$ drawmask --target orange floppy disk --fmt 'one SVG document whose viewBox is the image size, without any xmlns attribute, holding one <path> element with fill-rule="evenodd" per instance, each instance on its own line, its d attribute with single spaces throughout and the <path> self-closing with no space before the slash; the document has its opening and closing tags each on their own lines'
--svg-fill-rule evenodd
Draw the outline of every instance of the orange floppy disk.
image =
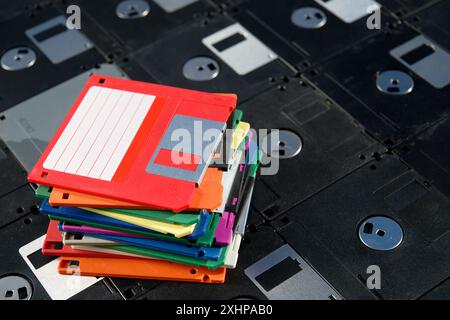
<svg viewBox="0 0 450 320">
<path fill-rule="evenodd" d="M 128 258 L 101 258 L 79 257 L 61 257 L 58 267 L 58 273 L 66 275 L 99 276 L 148 279 L 209 283 L 221 283 L 225 282 L 226 270 L 224 267 L 213 270 L 203 267 L 194 267 L 162 260 L 155 260 Z"/>
<path fill-rule="evenodd" d="M 53 188 L 50 195 L 49 202 L 52 206 L 65 206 L 84 207 L 107 208 L 140 209 L 156 209 L 146 207 L 139 204 L 101 197 L 93 195 L 59 188 Z M 222 183 L 222 179 L 223 171 L 215 168 L 208 168 L 202 182 L 199 187 L 195 190 L 188 209 L 186 210 L 199 210 L 204 209 L 212 211 L 221 205 L 222 201 L 222 192 L 223 188 Z"/>
</svg>

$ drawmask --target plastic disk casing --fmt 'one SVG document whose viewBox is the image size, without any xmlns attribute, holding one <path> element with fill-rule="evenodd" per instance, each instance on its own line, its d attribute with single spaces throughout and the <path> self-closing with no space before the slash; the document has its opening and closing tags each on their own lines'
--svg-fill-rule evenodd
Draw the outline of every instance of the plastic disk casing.
<svg viewBox="0 0 450 320">
<path fill-rule="evenodd" d="M 225 282 L 226 270 L 224 267 L 212 270 L 202 267 L 194 267 L 161 260 L 151 260 L 128 258 L 123 258 L 119 259 L 109 258 L 103 259 L 99 258 L 71 257 L 61 257 L 58 267 L 59 274 L 73 275 L 74 274 L 84 276 L 102 276 L 126 278 L 136 278 L 145 279 L 179 281 L 207 283 L 221 283 Z"/>
<path fill-rule="evenodd" d="M 30 182 L 91 194 L 103 197 L 142 204 L 150 208 L 167 209 L 178 212 L 188 209 L 195 190 L 200 185 L 208 165 L 226 127 L 226 122 L 236 106 L 236 97 L 218 95 L 122 79 L 92 75 L 77 100 L 41 157 L 28 176 Z M 195 140 L 195 127 L 199 125 L 205 130 L 211 130 L 214 134 L 206 145 L 201 155 L 180 151 L 177 147 L 178 141 L 173 141 L 172 134 L 180 129 L 192 131 L 191 138 Z M 175 163 L 174 158 L 177 155 L 191 160 Z"/>
</svg>

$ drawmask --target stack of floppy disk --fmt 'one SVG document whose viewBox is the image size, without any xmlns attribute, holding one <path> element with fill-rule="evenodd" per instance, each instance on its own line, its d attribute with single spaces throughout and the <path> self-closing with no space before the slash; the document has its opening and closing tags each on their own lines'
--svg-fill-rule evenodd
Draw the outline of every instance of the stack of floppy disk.
<svg viewBox="0 0 450 320">
<path fill-rule="evenodd" d="M 40 159 L 29 174 L 29 181 L 37 185 L 36 195 L 41 201 L 40 212 L 49 216 L 50 221 L 42 253 L 61 257 L 56 272 L 67 275 L 124 277 L 214 283 L 224 283 L 227 268 L 234 268 L 237 262 L 239 246 L 244 233 L 259 159 L 259 152 L 249 124 L 242 121 L 242 112 L 236 109 L 236 96 L 228 94 L 213 94 L 102 76 L 92 75 Z"/>
</svg>

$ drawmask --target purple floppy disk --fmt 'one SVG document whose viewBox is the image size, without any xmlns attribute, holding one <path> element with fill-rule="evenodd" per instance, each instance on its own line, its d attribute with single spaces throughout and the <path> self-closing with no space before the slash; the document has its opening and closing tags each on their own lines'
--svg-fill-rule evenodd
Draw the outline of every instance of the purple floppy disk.
<svg viewBox="0 0 450 320">
<path fill-rule="evenodd" d="M 223 212 L 221 218 L 215 231 L 215 244 L 218 245 L 223 245 L 221 246 L 229 245 L 231 242 L 235 217 L 234 213 L 230 212 Z"/>
</svg>

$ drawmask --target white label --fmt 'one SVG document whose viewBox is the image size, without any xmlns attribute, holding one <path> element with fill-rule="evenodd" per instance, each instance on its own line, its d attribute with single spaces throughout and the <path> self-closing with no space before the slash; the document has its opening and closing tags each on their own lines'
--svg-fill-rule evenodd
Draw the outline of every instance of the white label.
<svg viewBox="0 0 450 320">
<path fill-rule="evenodd" d="M 101 247 L 86 245 L 72 245 L 71 247 L 74 249 L 79 250 L 95 252 L 103 253 L 112 254 L 119 256 L 123 256 L 137 258 L 153 260 L 160 260 L 155 258 L 146 256 L 139 255 L 121 251 L 116 250 L 106 247 Z"/>
<path fill-rule="evenodd" d="M 108 88 L 94 86 L 89 89 L 82 101 L 42 166 L 47 169 L 93 178 L 110 181 L 114 175 L 153 103 L 155 96 Z"/>
<path fill-rule="evenodd" d="M 38 269 L 34 267 L 29 258 L 30 255 L 41 250 L 45 239 L 45 234 L 19 249 L 20 254 L 34 274 L 48 294 L 52 300 L 65 300 L 70 298 L 101 280 L 102 278 L 91 277 L 72 275 L 63 275 L 59 274 L 57 269 L 59 261 L 59 257 L 46 264 Z"/>
<path fill-rule="evenodd" d="M 372 13 L 376 10 L 379 10 L 381 7 L 378 3 L 372 0 L 314 0 L 319 4 L 331 12 L 336 16 L 343 21 L 347 23 L 352 23 Z"/>
</svg>

